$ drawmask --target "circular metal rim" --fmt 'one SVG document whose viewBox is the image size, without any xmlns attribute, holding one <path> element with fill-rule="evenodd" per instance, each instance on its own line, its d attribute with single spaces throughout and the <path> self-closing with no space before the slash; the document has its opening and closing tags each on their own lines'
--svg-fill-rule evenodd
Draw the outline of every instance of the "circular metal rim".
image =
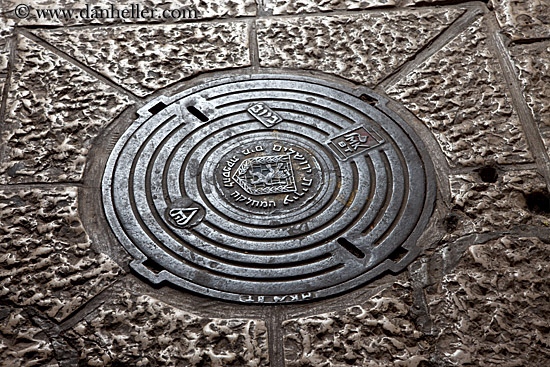
<svg viewBox="0 0 550 367">
<path fill-rule="evenodd" d="M 285 80 L 292 80 L 312 83 L 331 88 L 358 98 L 364 94 L 378 101 L 376 109 L 399 126 L 414 144 L 414 148 L 422 159 L 421 163 L 426 177 L 426 193 L 420 217 L 406 240 L 398 244 L 395 248 L 402 247 L 408 250 L 408 254 L 397 262 L 393 262 L 388 259 L 370 268 L 370 270 L 357 277 L 331 287 L 315 291 L 317 298 L 327 297 L 356 287 L 387 271 L 398 271 L 411 262 L 418 254 L 419 250 L 414 244 L 427 224 L 434 208 L 436 188 L 434 170 L 428 153 L 422 142 L 414 131 L 398 114 L 386 107 L 387 99 L 364 87 L 349 88 L 340 84 L 306 76 L 270 74 L 252 74 L 252 75 L 217 78 L 186 90 L 171 97 L 161 97 L 140 109 L 141 118 L 135 121 L 120 138 L 119 142 L 131 135 L 139 125 L 138 121 L 145 122 L 153 115 L 147 110 L 160 100 L 168 104 L 207 88 L 236 81 L 253 80 L 267 78 Z M 247 302 L 254 302 L 258 301 L 244 298 L 242 294 L 217 290 L 202 286 L 177 277 L 166 271 L 154 274 L 142 264 L 149 258 L 135 246 L 124 234 L 113 227 L 113 214 L 116 219 L 116 215 L 111 202 L 105 199 L 111 195 L 111 178 L 107 173 L 113 170 L 114 162 L 112 158 L 114 152 L 122 150 L 121 145 L 117 143 L 107 162 L 102 181 L 102 189 L 104 209 L 109 223 L 115 234 L 129 253 L 136 259 L 130 265 L 140 274 L 147 274 L 148 279 L 156 283 L 167 281 L 195 292 L 228 300 Z M 298 301 L 293 298 L 284 302 Z M 167 263 L 172 262 L 167 258 Z M 264 303 L 270 303 L 266 299 Z"/>
</svg>

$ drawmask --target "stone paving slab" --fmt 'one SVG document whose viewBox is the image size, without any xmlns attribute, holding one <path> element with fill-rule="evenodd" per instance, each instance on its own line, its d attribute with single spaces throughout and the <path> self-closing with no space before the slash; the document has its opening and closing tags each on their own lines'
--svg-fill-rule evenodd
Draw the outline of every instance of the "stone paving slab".
<svg viewBox="0 0 550 367">
<path fill-rule="evenodd" d="M 23 36 L 19 36 L 16 62 L 12 76 L 7 102 L 5 125 L 1 134 L 3 160 L 0 164 L 0 183 L 47 182 L 76 182 L 80 180 L 85 167 L 87 154 L 93 139 L 100 131 L 102 127 L 106 125 L 131 103 L 128 97 L 38 44 Z"/>
<path fill-rule="evenodd" d="M 132 92 L 141 97 L 201 72 L 250 66 L 250 54 L 248 48 L 248 25 L 244 22 L 228 23 L 186 24 L 179 25 L 106 27 L 89 29 L 39 30 L 34 33 L 71 56 Z"/>
<path fill-rule="evenodd" d="M 380 7 L 392 7 L 398 4 L 399 0 L 330 0 L 326 1 L 304 0 L 291 1 L 279 0 L 264 0 L 264 9 L 268 12 L 274 15 L 289 14 L 309 13 L 326 12 L 338 10 L 361 10 Z"/>
<path fill-rule="evenodd" d="M 459 9 L 397 11 L 351 15 L 314 16 L 298 18 L 270 18 L 257 21 L 257 29 L 260 65 L 266 67 L 317 70 L 336 75 L 370 86 L 374 86 L 413 56 L 417 52 L 450 25 L 464 10 Z"/>
<path fill-rule="evenodd" d="M 535 237 L 521 237 L 508 235 L 482 244 L 472 244 L 455 269 L 433 285 L 427 288 L 426 295 L 437 336 L 435 353 L 444 365 L 507 366 L 543 366 L 550 363 L 550 342 L 548 331 L 549 326 L 547 316 L 550 311 L 550 276 L 548 264 L 550 260 L 550 244 Z"/>
<path fill-rule="evenodd" d="M 429 360 L 428 345 L 423 339 L 423 334 L 415 323 L 411 310 L 412 304 L 412 288 L 410 282 L 398 281 L 386 290 L 374 296 L 365 304 L 357 305 L 341 311 L 298 318 L 283 322 L 285 355 L 286 365 L 290 367 L 305 366 L 318 367 L 341 366 L 418 366 L 420 362 Z"/>
<path fill-rule="evenodd" d="M 488 45 L 489 29 L 483 19 L 479 19 L 442 49 L 397 83 L 387 89 L 389 95 L 402 103 L 426 124 L 438 141 L 442 150 L 451 166 L 475 166 L 489 163 L 508 164 L 533 162 L 533 158 L 529 150 L 517 113 L 514 109 L 497 57 Z"/>
<path fill-rule="evenodd" d="M 0 131 L 0 293 L 0 360 L 14 366 L 132 365 L 195 366 L 461 366 L 547 366 L 550 361 L 549 337 L 550 292 L 548 279 L 550 210 L 547 178 L 541 177 L 523 130 L 523 124 L 513 106 L 519 93 L 507 83 L 498 56 L 511 57 L 523 92 L 545 143 L 550 148 L 550 96 L 547 0 L 534 1 L 492 0 L 488 15 L 466 24 L 484 4 L 470 1 L 450 6 L 447 0 L 341 0 L 284 2 L 280 0 L 215 2 L 200 0 L 165 2 L 151 0 L 150 7 L 196 7 L 207 22 L 196 19 L 186 23 L 154 25 L 143 19 L 107 20 L 77 21 L 0 18 L 0 84 L 11 76 L 5 115 Z M 149 286 L 133 274 L 126 274 L 111 258 L 95 251 L 120 244 L 101 240 L 110 236 L 95 233 L 93 244 L 82 223 L 98 220 L 94 228 L 101 228 L 101 218 L 86 218 L 78 198 L 85 191 L 90 204 L 95 188 L 83 185 L 95 180 L 86 169 L 89 163 L 101 161 L 90 148 L 106 141 L 97 139 L 125 109 L 148 102 L 152 95 L 204 72 L 250 68 L 322 72 L 372 87 L 401 102 L 420 120 L 414 127 L 434 136 L 429 149 L 449 162 L 434 168 L 449 179 L 449 197 L 440 196 L 422 256 L 400 275 L 388 274 L 357 299 L 344 298 L 345 308 L 334 299 L 304 304 L 299 313 L 290 305 L 269 308 L 237 306 L 161 286 Z M 0 6 L 0 12 L 24 3 L 43 8 L 77 7 L 86 3 L 60 0 L 5 1 Z M 498 55 L 493 46 L 496 19 L 512 42 L 506 45 L 510 55 Z M 11 51 L 16 60 L 8 74 L 8 62 Z"/>
<path fill-rule="evenodd" d="M 3 101 L 5 84 L 6 84 L 6 79 L 2 77 L 0 77 L 0 107 Z"/>
<path fill-rule="evenodd" d="M 520 81 L 522 86 L 525 99 L 532 111 L 539 128 L 550 128 L 550 42 L 540 42 L 542 43 L 529 44 L 525 45 L 521 44 L 510 47 L 510 54 L 517 70 Z"/>
<path fill-rule="evenodd" d="M 105 255 L 95 253 L 91 248 L 91 244 L 78 216 L 77 190 L 73 188 L 54 188 L 50 189 L 34 189 L 0 190 L 0 296 L 3 300 L 19 306 L 33 306 L 50 318 L 60 321 L 64 319 L 112 283 L 121 272 L 120 267 Z"/>
<path fill-rule="evenodd" d="M 449 0 L 401 0 L 400 5 L 403 6 L 419 6 L 432 5 L 436 6 L 442 4 L 440 5 L 450 4 Z"/>
<path fill-rule="evenodd" d="M 275 15 L 297 14 L 340 11 L 344 10 L 349 11 L 365 10 L 379 8 L 404 7 L 431 4 L 436 5 L 447 2 L 449 0 L 327 0 L 323 1 L 309 0 L 286 1 L 284 0 L 263 0 L 262 9 L 270 14 Z"/>
<path fill-rule="evenodd" d="M 494 182 L 484 182 L 478 171 L 477 173 L 453 175 L 449 177 L 453 208 L 462 214 L 458 220 L 455 235 L 459 235 L 509 229 L 520 225 L 549 226 L 549 218 L 547 213 L 537 211 L 534 204 L 527 200 L 531 197 L 536 197 L 538 193 L 544 193 L 546 189 L 546 183 L 543 177 L 533 170 L 512 171 L 498 172 Z"/>
<path fill-rule="evenodd" d="M 0 306 L 0 354 L 3 366 L 26 367 L 34 366 L 55 367 L 59 366 L 55 359 L 54 349 L 47 335 L 40 327 L 33 323 L 30 317 L 21 309 L 16 309 L 5 306 Z"/>
<path fill-rule="evenodd" d="M 267 330 L 264 321 L 249 319 L 219 319 L 205 318 L 177 309 L 149 296 L 134 296 L 126 291 L 98 308 L 94 313 L 65 333 L 64 337 L 72 345 L 80 351 L 80 362 L 89 365 L 166 366 L 207 366 L 218 367 L 225 366 L 260 367 L 269 365 Z"/>
<path fill-rule="evenodd" d="M 503 32 L 509 37 L 514 40 L 529 39 L 541 39 L 550 37 L 550 0 L 491 0 L 490 3 L 494 9 L 497 18 Z"/>
<path fill-rule="evenodd" d="M 221 2 L 213 0 L 173 0 L 169 1 L 157 0 L 149 0 L 144 2 L 128 0 L 120 0 L 115 2 L 106 0 L 94 1 L 45 0 L 3 0 L 0 4 L 0 12 L 22 26 L 71 25 L 94 24 L 165 23 L 183 22 L 221 18 L 230 18 L 256 15 L 256 4 L 254 0 L 230 0 Z M 58 10 L 58 16 L 49 16 L 51 13 L 44 13 L 45 10 Z M 119 12 L 115 13 L 111 8 L 112 3 Z M 15 14 L 17 6 L 23 7 L 19 9 L 20 13 Z M 123 9 L 128 9 L 128 15 L 124 15 Z M 69 15 L 68 11 L 73 11 L 73 15 Z M 100 12 L 94 10 L 94 8 L 100 9 Z M 195 12 L 185 12 L 191 9 Z M 168 10 L 165 17 L 164 10 Z M 149 10 L 144 12 L 144 8 Z"/>
<path fill-rule="evenodd" d="M 8 39 L 12 36 L 13 32 L 14 22 L 10 20 L 0 17 L 0 74 L 4 74 L 7 73 L 8 67 L 9 54 L 10 54 Z"/>
<path fill-rule="evenodd" d="M 449 273 L 441 273 L 439 269 L 430 269 L 428 278 L 421 276 L 419 285 L 425 289 L 426 300 L 433 325 L 428 328 L 430 334 L 420 331 L 415 299 L 418 295 L 410 282 L 399 281 L 371 298 L 367 304 L 355 306 L 341 311 L 288 320 L 283 323 L 285 334 L 285 354 L 287 366 L 428 366 L 437 361 L 446 365 L 460 365 L 493 366 L 497 363 L 508 366 L 545 365 L 550 361 L 550 351 L 547 334 L 548 324 L 544 315 L 550 312 L 548 261 L 550 261 L 550 245 L 538 238 L 507 235 L 483 242 L 466 244 L 467 251 L 456 259 L 457 263 Z M 434 263 L 435 268 L 443 265 Z"/>
<path fill-rule="evenodd" d="M 545 146 L 547 149 L 547 151 L 550 155 L 550 131 L 549 129 L 545 129 L 541 131 L 541 135 Z"/>
</svg>

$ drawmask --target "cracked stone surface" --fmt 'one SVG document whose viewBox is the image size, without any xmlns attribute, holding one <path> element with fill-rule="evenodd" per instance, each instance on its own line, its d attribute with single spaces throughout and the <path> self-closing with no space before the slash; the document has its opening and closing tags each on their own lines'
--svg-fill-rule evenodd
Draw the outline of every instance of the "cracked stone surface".
<svg viewBox="0 0 550 367">
<path fill-rule="evenodd" d="M 264 321 L 249 319 L 215 319 L 201 317 L 178 309 L 149 296 L 144 295 L 135 297 L 126 292 L 110 303 L 102 305 L 90 316 L 75 326 L 65 334 L 65 338 L 82 352 L 80 356 L 81 362 L 91 366 L 108 365 L 159 366 L 242 366 L 253 367 L 268 366 L 267 330 Z"/>
<path fill-rule="evenodd" d="M 361 14 L 357 15 L 313 16 L 301 18 L 265 19 L 257 21 L 258 45 L 261 66 L 269 67 L 317 70 L 337 75 L 370 86 L 375 85 L 414 55 L 417 51 L 451 24 L 464 11 L 459 9 L 405 11 Z"/>
<path fill-rule="evenodd" d="M 128 26 L 88 29 L 84 30 L 76 29 L 47 31 L 49 30 L 34 31 L 37 35 L 103 75 L 121 85 L 137 95 L 143 97 L 157 90 L 198 73 L 220 69 L 236 68 L 250 65 L 247 24 L 243 22 L 228 23 L 190 24 L 167 26 Z"/>
<path fill-rule="evenodd" d="M 522 171 L 512 171 L 502 172 L 494 183 L 482 181 L 477 173 L 454 175 L 449 178 L 450 182 L 453 208 L 462 214 L 458 221 L 456 234 L 478 233 L 501 229 L 508 229 L 520 225 L 528 224 L 538 226 L 548 226 L 550 222 L 550 214 L 530 209 L 527 203 L 529 194 L 546 192 L 546 185 L 544 179 L 534 171 L 526 170 Z"/>
<path fill-rule="evenodd" d="M 265 3 L 264 8 L 274 15 L 307 13 L 324 12 L 339 10 L 355 10 L 379 7 L 388 7 L 397 5 L 397 0 L 330 0 L 326 1 L 302 0 L 293 1 L 275 0 L 266 0 Z"/>
<path fill-rule="evenodd" d="M 95 253 L 91 248 L 91 243 L 77 214 L 77 190 L 73 188 L 60 188 L 56 189 L 23 189 L 12 191 L 0 190 L 0 298 L 19 306 L 33 306 L 51 318 L 62 320 L 112 283 L 122 269 L 105 255 Z"/>
<path fill-rule="evenodd" d="M 522 85 L 525 98 L 540 128 L 550 128 L 550 42 L 545 42 L 527 45 L 518 45 L 510 48 L 510 52 L 516 68 Z"/>
<path fill-rule="evenodd" d="M 357 305 L 341 311 L 298 318 L 283 322 L 284 336 L 284 348 L 286 365 L 290 367 L 305 366 L 325 367 L 334 366 L 418 366 L 421 361 L 427 361 L 429 357 L 427 350 L 429 346 L 424 339 L 423 334 L 417 327 L 411 312 L 412 304 L 412 288 L 410 282 L 398 281 L 391 287 L 374 296 L 365 304 Z"/>
<path fill-rule="evenodd" d="M 256 12 L 256 4 L 254 0 L 229 0 L 221 2 L 213 0 L 173 0 L 169 1 L 157 0 L 149 0 L 142 2 L 137 2 L 130 0 L 120 0 L 115 3 L 109 0 L 93 1 L 45 0 L 3 0 L 0 4 L 0 13 L 5 13 L 7 17 L 21 25 L 67 25 L 90 24 L 135 23 L 151 23 L 184 22 L 190 21 L 184 16 L 174 12 L 174 18 L 163 18 L 163 10 L 179 10 L 192 9 L 197 12 L 196 16 L 192 16 L 191 19 L 202 19 L 229 18 L 245 16 L 254 16 Z M 36 10 L 58 10 L 56 9 L 77 11 L 74 16 L 62 16 L 55 17 L 39 15 Z M 99 13 L 95 13 L 91 10 L 95 7 L 102 10 L 110 10 L 111 3 L 120 11 L 119 17 L 107 17 L 107 13 L 103 16 Z M 14 13 L 16 6 L 21 4 L 28 5 L 31 9 L 28 17 L 23 19 L 18 18 Z M 128 9 L 139 4 L 140 8 L 134 10 L 134 14 L 141 12 L 144 8 L 151 9 L 140 16 L 122 16 L 123 9 Z M 81 12 L 88 5 L 90 10 Z M 152 11 L 156 11 L 152 18 Z"/>
<path fill-rule="evenodd" d="M 550 0 L 491 0 L 490 2 L 494 8 L 499 23 L 504 33 L 511 38 L 515 40 L 524 39 L 540 39 L 550 37 Z"/>
<path fill-rule="evenodd" d="M 457 267 L 440 282 L 427 289 L 427 298 L 437 334 L 436 351 L 445 366 L 544 366 L 550 363 L 550 325 L 547 316 L 550 312 L 550 245 L 534 237 L 506 236 L 486 243 L 470 246 Z"/>
<path fill-rule="evenodd" d="M 82 177 L 88 151 L 95 136 L 130 103 L 129 99 L 115 89 L 106 85 L 77 67 L 23 36 L 19 36 L 17 58 L 8 97 L 6 123 L 1 138 L 4 161 L 0 163 L 0 183 L 79 181 Z"/>
<path fill-rule="evenodd" d="M 23 310 L 10 308 L 5 306 L 0 306 L 0 355 L 3 366 L 21 367 L 40 366 L 50 367 L 59 366 L 54 357 L 54 350 L 48 338 L 42 329 L 33 323 Z"/>
<path fill-rule="evenodd" d="M 528 148 L 521 125 L 506 87 L 497 58 L 488 47 L 487 30 L 482 21 L 478 20 L 466 30 L 395 85 L 388 88 L 388 94 L 402 103 L 426 124 L 436 138 L 449 163 L 453 166 L 472 166 L 481 165 L 485 162 L 494 162 L 500 164 L 525 163 L 533 160 Z"/>
</svg>

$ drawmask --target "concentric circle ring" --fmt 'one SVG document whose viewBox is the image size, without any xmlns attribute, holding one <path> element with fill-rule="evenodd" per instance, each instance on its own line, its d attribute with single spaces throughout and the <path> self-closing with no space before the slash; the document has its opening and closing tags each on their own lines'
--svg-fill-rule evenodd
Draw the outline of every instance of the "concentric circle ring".
<svg viewBox="0 0 550 367">
<path fill-rule="evenodd" d="M 393 111 L 387 108 L 386 99 L 363 87 L 351 88 L 311 77 L 258 74 L 212 80 L 170 97 L 159 97 L 138 111 L 139 116 L 118 141 L 107 162 L 102 184 L 103 202 L 108 221 L 120 242 L 135 259 L 131 264 L 133 269 L 154 283 L 167 281 L 195 292 L 228 300 L 258 303 L 273 303 L 305 301 L 340 293 L 365 283 L 385 271 L 399 271 L 419 254 L 415 243 L 428 222 L 433 207 L 435 187 L 431 163 L 420 140 L 411 128 Z"/>
</svg>

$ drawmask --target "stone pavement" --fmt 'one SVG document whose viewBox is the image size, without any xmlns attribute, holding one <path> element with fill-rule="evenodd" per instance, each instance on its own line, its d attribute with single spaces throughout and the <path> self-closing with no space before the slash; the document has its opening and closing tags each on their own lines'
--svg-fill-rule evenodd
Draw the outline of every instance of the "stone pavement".
<svg viewBox="0 0 550 367">
<path fill-rule="evenodd" d="M 550 0 L 491 0 L 484 2 L 421 0 L 232 0 L 218 3 L 212 0 L 146 1 L 140 4 L 156 9 L 197 9 L 198 19 L 111 19 L 39 18 L 37 9 L 84 9 L 87 4 L 108 7 L 109 2 L 52 0 L 20 1 L 0 0 L 0 365 L 7 366 L 542 366 L 550 365 Z M 403 273 L 386 274 L 358 290 L 322 301 L 271 306 L 233 304 L 199 296 L 171 286 L 152 286 L 129 270 L 130 257 L 109 230 L 101 206 L 100 180 L 108 153 L 142 106 L 159 95 L 169 95 L 198 83 L 203 76 L 239 75 L 263 70 L 306 74 L 364 85 L 393 100 L 425 143 L 435 164 L 438 186 L 436 209 L 421 244 L 422 254 Z M 137 4 L 126 0 L 116 3 L 120 8 Z"/>
</svg>

